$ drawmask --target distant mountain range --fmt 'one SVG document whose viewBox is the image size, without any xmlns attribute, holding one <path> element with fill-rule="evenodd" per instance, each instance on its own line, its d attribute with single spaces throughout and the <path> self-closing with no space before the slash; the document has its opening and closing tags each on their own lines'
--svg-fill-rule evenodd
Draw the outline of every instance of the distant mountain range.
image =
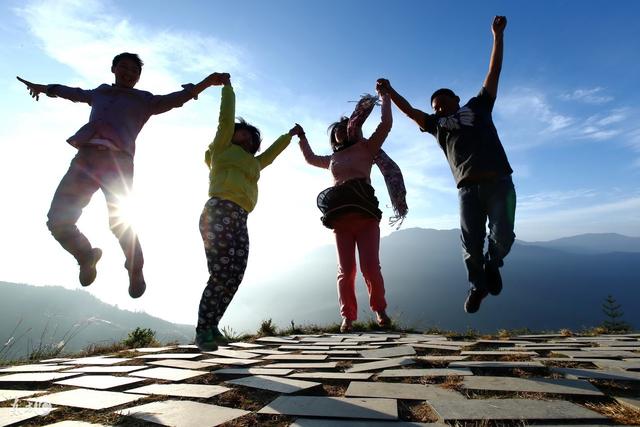
<svg viewBox="0 0 640 427">
<path fill-rule="evenodd" d="M 127 337 L 128 333 L 137 327 L 150 329 L 156 331 L 156 337 L 160 342 L 177 341 L 183 343 L 193 342 L 194 326 L 179 325 L 142 313 L 123 310 L 103 302 L 84 290 L 70 290 L 56 286 L 31 286 L 0 281 L 0 349 L 11 340 L 15 341 L 8 354 L 2 354 L 4 359 L 18 358 L 26 356 L 41 343 L 56 345 L 66 336 L 76 335 L 65 343 L 64 352 L 78 352 L 90 344 L 107 344 L 118 342 Z"/>
<path fill-rule="evenodd" d="M 601 309 L 604 298 L 611 294 L 621 305 L 628 323 L 640 328 L 640 238 L 609 234 L 590 234 L 537 243 L 516 242 L 503 267 L 504 290 L 499 297 L 487 297 L 478 313 L 469 315 L 462 310 L 468 287 L 461 252 L 459 230 L 439 230 L 414 228 L 395 232 L 381 240 L 381 262 L 385 283 L 389 314 L 405 326 L 421 329 L 435 327 L 450 330 L 463 330 L 470 328 L 485 332 L 507 329 L 525 328 L 535 331 L 569 328 L 576 330 L 601 324 L 605 317 Z M 254 330 L 261 320 L 270 318 L 283 327 L 289 326 L 292 320 L 297 324 L 336 322 L 340 320 L 337 306 L 335 247 L 327 246 L 315 251 L 283 275 L 266 276 L 259 286 L 252 287 L 252 292 L 239 293 L 223 320 L 236 328 Z M 360 277 L 356 285 L 360 319 L 371 318 L 364 282 Z M 255 307 L 249 312 L 238 313 L 238 307 Z"/>
</svg>

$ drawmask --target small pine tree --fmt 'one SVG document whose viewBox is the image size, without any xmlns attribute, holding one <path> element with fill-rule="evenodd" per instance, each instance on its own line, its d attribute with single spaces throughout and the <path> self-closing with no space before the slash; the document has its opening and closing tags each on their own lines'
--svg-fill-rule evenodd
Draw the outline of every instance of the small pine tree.
<svg viewBox="0 0 640 427">
<path fill-rule="evenodd" d="M 622 320 L 624 314 L 621 309 L 621 305 L 617 303 L 615 299 L 612 295 L 608 295 L 605 299 L 602 305 L 602 310 L 607 318 L 603 321 L 602 325 L 608 332 L 619 333 L 627 332 L 631 329 L 630 325 Z"/>
<path fill-rule="evenodd" d="M 130 348 L 137 348 L 151 346 L 155 346 L 159 345 L 159 344 L 155 337 L 156 332 L 148 328 L 144 328 L 136 327 L 133 331 L 129 332 L 127 338 L 123 340 L 123 344 Z"/>
</svg>

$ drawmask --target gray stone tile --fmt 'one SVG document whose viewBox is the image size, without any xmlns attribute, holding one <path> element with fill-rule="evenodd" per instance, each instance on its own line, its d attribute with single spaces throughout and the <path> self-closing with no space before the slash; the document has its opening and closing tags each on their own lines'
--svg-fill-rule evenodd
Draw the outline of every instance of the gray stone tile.
<svg viewBox="0 0 640 427">
<path fill-rule="evenodd" d="M 161 360 L 148 362 L 148 365 L 161 366 L 166 367 L 197 370 L 200 369 L 210 369 L 216 366 L 215 364 L 207 363 L 199 361 L 184 360 L 174 359 L 167 359 L 165 360 Z"/>
<path fill-rule="evenodd" d="M 610 369 L 628 371 L 640 371 L 640 360 L 634 362 L 622 360 L 599 359 L 592 362 L 594 364 L 599 368 L 604 369 Z"/>
<path fill-rule="evenodd" d="M 256 358 L 260 355 L 245 351 L 225 349 L 219 349 L 211 352 L 206 352 L 207 354 L 219 357 L 225 357 L 235 359 L 251 359 Z"/>
<path fill-rule="evenodd" d="M 204 375 L 210 373 L 207 371 L 202 371 L 171 368 L 159 367 L 157 368 L 152 368 L 133 372 L 128 375 L 139 377 L 172 381 L 180 381 L 198 376 Z"/>
<path fill-rule="evenodd" d="M 258 349 L 263 348 L 266 346 L 260 344 L 244 342 L 231 342 L 233 343 L 229 343 L 229 346 L 238 348 L 247 349 Z"/>
<path fill-rule="evenodd" d="M 572 358 L 613 358 L 611 359 L 619 358 L 632 357 L 636 357 L 639 355 L 628 351 L 589 351 L 579 350 L 577 351 L 553 351 L 553 354 L 557 354 Z"/>
<path fill-rule="evenodd" d="M 55 382 L 55 384 L 102 390 L 106 390 L 144 381 L 143 379 L 127 377 L 106 375 L 86 375 Z"/>
<path fill-rule="evenodd" d="M 133 360 L 130 358 L 108 357 L 103 357 L 91 356 L 93 357 L 88 357 L 72 359 L 62 363 L 67 365 L 97 365 L 101 366 L 110 365 L 114 365 L 128 361 Z"/>
<path fill-rule="evenodd" d="M 410 346 L 404 345 L 406 346 L 400 346 L 387 348 L 383 349 L 369 350 L 360 351 L 361 357 L 370 358 L 390 358 L 415 355 L 416 353 L 414 348 Z"/>
<path fill-rule="evenodd" d="M 284 345 L 279 347 L 279 350 L 289 350 L 298 351 L 303 350 L 301 351 L 310 350 L 329 350 L 331 346 L 313 345 Z"/>
<path fill-rule="evenodd" d="M 534 351 L 518 351 L 501 350 L 497 351 L 461 351 L 460 355 L 467 356 L 538 356 L 539 354 Z"/>
<path fill-rule="evenodd" d="M 640 381 L 640 373 L 638 372 L 617 371 L 597 370 L 573 368 L 551 368 L 552 372 L 560 373 L 564 375 L 568 378 L 591 379 L 595 379 L 619 381 Z"/>
<path fill-rule="evenodd" d="M 285 376 L 291 374 L 293 371 L 293 369 L 277 369 L 255 368 L 227 368 L 213 371 L 212 373 L 218 375 L 258 375 L 281 376 Z"/>
<path fill-rule="evenodd" d="M 132 366 L 124 365 L 119 365 L 117 366 L 84 366 L 77 368 L 69 369 L 63 372 L 66 373 L 80 373 L 103 374 L 127 373 L 147 368 L 147 366 L 143 365 Z"/>
<path fill-rule="evenodd" d="M 566 379 L 534 378 L 496 377 L 494 376 L 476 376 L 463 379 L 463 388 L 473 390 L 494 391 L 525 392 L 555 394 L 589 396 L 604 396 L 604 394 L 587 381 Z"/>
<path fill-rule="evenodd" d="M 54 363 L 60 363 L 65 362 L 74 359 L 70 358 L 62 357 L 64 358 L 54 358 L 42 360 L 39 361 L 39 363 L 47 364 Z"/>
<path fill-rule="evenodd" d="M 143 353 L 154 353 L 172 350 L 176 348 L 172 346 L 167 346 L 165 347 L 156 347 L 138 348 L 124 351 L 131 351 Z"/>
<path fill-rule="evenodd" d="M 229 365 L 240 366 L 246 366 L 258 364 L 262 362 L 262 360 L 248 359 L 223 358 L 222 358 L 207 358 L 209 359 L 200 360 L 200 362 L 211 364 Z"/>
<path fill-rule="evenodd" d="M 117 411 L 119 414 L 166 426 L 186 427 L 217 426 L 245 415 L 249 413 L 249 411 L 196 402 L 185 400 L 168 400 L 166 401 L 154 402 Z"/>
<path fill-rule="evenodd" d="M 416 363 L 412 359 L 408 358 L 401 357 L 399 358 L 389 359 L 380 361 L 372 362 L 365 363 L 353 364 L 351 368 L 345 370 L 345 372 L 350 373 L 362 372 L 378 370 L 399 366 L 404 366 Z"/>
<path fill-rule="evenodd" d="M 415 343 L 417 344 L 412 344 L 412 347 L 416 348 L 425 349 L 437 350 L 446 351 L 453 351 L 455 352 L 460 351 L 461 347 L 455 346 L 445 345 L 426 343 Z"/>
<path fill-rule="evenodd" d="M 512 369 L 516 368 L 523 369 L 540 369 L 546 367 L 541 362 L 525 361 L 520 362 L 514 361 L 503 362 L 499 361 L 460 361 L 458 362 L 451 362 L 449 365 L 450 368 L 481 368 L 504 369 Z"/>
<path fill-rule="evenodd" d="M 345 393 L 345 396 L 350 397 L 389 398 L 408 400 L 424 400 L 429 401 L 442 399 L 443 400 L 466 400 L 466 398 L 460 393 L 434 385 L 413 384 L 401 383 L 366 382 L 352 381 Z"/>
<path fill-rule="evenodd" d="M 215 385 L 193 384 L 153 384 L 144 386 L 132 389 L 126 390 L 127 393 L 170 396 L 181 397 L 204 398 L 209 398 L 223 393 L 231 389 L 226 387 Z"/>
<path fill-rule="evenodd" d="M 289 354 L 292 352 L 288 351 L 282 351 L 278 350 L 268 349 L 264 348 L 266 349 L 252 349 L 251 352 L 260 355 L 265 355 L 284 354 Z"/>
<path fill-rule="evenodd" d="M 294 393 L 304 390 L 321 386 L 322 384 L 318 382 L 312 382 L 280 377 L 257 375 L 231 380 L 225 381 L 226 383 L 231 384 L 254 388 L 267 390 L 275 392 L 287 394 Z"/>
<path fill-rule="evenodd" d="M 124 393 L 107 391 L 84 389 L 73 389 L 71 390 L 55 393 L 36 398 L 28 399 L 28 401 L 40 403 L 48 403 L 54 405 L 68 406 L 73 407 L 98 410 L 114 407 L 135 401 L 146 396 L 140 395 L 135 395 Z"/>
<path fill-rule="evenodd" d="M 331 349 L 338 350 L 355 350 L 359 351 L 362 350 L 366 350 L 379 349 L 380 347 L 381 346 L 373 345 L 334 345 L 336 346 L 331 346 Z"/>
<path fill-rule="evenodd" d="M 268 365 L 264 365 L 263 368 L 274 369 L 332 369 L 337 367 L 337 362 L 286 362 L 284 363 L 273 363 Z"/>
<path fill-rule="evenodd" d="M 299 343 L 299 341 L 294 339 L 287 339 L 279 337 L 262 337 L 257 339 L 256 338 L 256 342 L 262 343 L 277 344 L 295 344 Z"/>
<path fill-rule="evenodd" d="M 199 357 L 204 354 L 198 353 L 154 353 L 152 354 L 147 354 L 140 356 L 136 356 L 136 359 L 194 359 Z"/>
<path fill-rule="evenodd" d="M 640 411 L 640 398 L 618 397 L 614 397 L 616 401 L 623 405 L 633 409 L 637 411 Z"/>
<path fill-rule="evenodd" d="M 20 399 L 26 397 L 32 396 L 36 394 L 40 394 L 46 392 L 46 390 L 22 390 L 4 389 L 0 389 L 0 402 L 9 401 L 13 401 L 16 399 Z"/>
<path fill-rule="evenodd" d="M 108 427 L 107 425 L 101 424 L 90 423 L 82 421 L 76 421 L 66 420 L 68 421 L 63 421 L 52 424 L 49 424 L 44 427 Z"/>
<path fill-rule="evenodd" d="M 456 422 L 488 420 L 495 421 L 515 420 L 520 421 L 543 421 L 547 422 L 560 421 L 607 421 L 606 417 L 583 407 L 567 401 L 553 400 L 507 399 L 469 399 L 463 402 L 456 400 L 449 400 L 443 399 L 429 402 L 442 421 L 451 423 Z"/>
<path fill-rule="evenodd" d="M 413 359 L 417 361 L 434 362 L 438 363 L 441 362 L 448 362 L 463 361 L 468 359 L 468 356 L 438 356 L 432 355 L 434 356 L 415 356 Z"/>
<path fill-rule="evenodd" d="M 297 416 L 315 416 L 339 418 L 373 419 L 392 420 L 398 419 L 397 406 L 397 402 L 392 399 L 373 399 L 305 396 L 281 396 L 260 410 L 258 413 L 269 414 L 281 414 Z"/>
<path fill-rule="evenodd" d="M 436 369 L 433 368 L 429 369 L 397 369 L 385 370 L 376 376 L 380 378 L 391 377 L 391 378 L 412 377 L 435 377 L 458 376 L 470 376 L 474 374 L 468 369 L 463 368 L 455 369 L 443 368 L 445 369 Z"/>
<path fill-rule="evenodd" d="M 524 340 L 510 340 L 512 339 L 506 340 L 481 339 L 480 339 L 476 341 L 476 344 L 485 345 L 500 345 L 509 346 L 513 345 L 514 346 L 518 344 L 534 344 L 533 342 Z"/>
<path fill-rule="evenodd" d="M 0 369 L 0 373 L 36 372 L 54 372 L 69 368 L 69 366 L 52 365 L 40 364 L 30 364 L 26 365 L 17 365 Z"/>
<path fill-rule="evenodd" d="M 327 345 L 331 345 L 340 344 L 343 340 L 343 338 L 339 337 L 323 337 L 317 338 L 311 337 L 301 338 L 300 341 L 302 343 L 311 343 Z"/>
<path fill-rule="evenodd" d="M 11 426 L 30 420 L 37 417 L 47 415 L 52 409 L 47 407 L 41 408 L 20 407 L 16 408 L 10 407 L 2 407 L 0 410 L 0 427 Z"/>
<path fill-rule="evenodd" d="M 367 380 L 374 374 L 370 373 L 354 373 L 332 372 L 301 372 L 288 375 L 288 377 L 293 378 L 305 379 L 334 380 Z"/>
<path fill-rule="evenodd" d="M 442 423 L 422 423 L 414 422 L 394 421 L 352 420 L 335 420 L 324 418 L 298 418 L 295 422 L 289 425 L 289 427 L 447 427 L 447 425 Z"/>
<path fill-rule="evenodd" d="M 46 383 L 71 377 L 79 375 L 78 374 L 70 373 L 46 372 L 48 373 L 19 373 L 0 376 L 0 383 Z"/>
<path fill-rule="evenodd" d="M 318 355 L 293 354 L 287 354 L 285 355 L 270 355 L 263 358 L 265 361 L 268 360 L 303 361 L 310 361 L 308 362 L 317 361 L 321 361 L 326 360 L 328 356 L 320 354 Z"/>
<path fill-rule="evenodd" d="M 324 354 L 330 356 L 353 356 L 358 357 L 359 355 L 360 354 L 356 351 L 348 350 L 323 350 L 319 351 L 311 350 L 305 350 L 307 351 L 302 351 L 302 354 Z"/>
</svg>

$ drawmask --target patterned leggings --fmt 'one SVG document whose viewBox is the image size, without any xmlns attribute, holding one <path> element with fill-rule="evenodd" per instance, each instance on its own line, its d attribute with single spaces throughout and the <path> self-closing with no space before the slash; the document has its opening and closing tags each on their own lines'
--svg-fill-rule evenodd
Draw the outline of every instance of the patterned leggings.
<svg viewBox="0 0 640 427">
<path fill-rule="evenodd" d="M 201 214 L 199 226 L 203 240 L 210 276 L 200 302 L 199 309 L 197 330 L 199 331 L 216 327 L 234 296 L 242 280 L 247 264 L 249 249 L 249 239 L 247 225 L 248 212 L 233 202 L 213 197 L 207 201 Z"/>
</svg>

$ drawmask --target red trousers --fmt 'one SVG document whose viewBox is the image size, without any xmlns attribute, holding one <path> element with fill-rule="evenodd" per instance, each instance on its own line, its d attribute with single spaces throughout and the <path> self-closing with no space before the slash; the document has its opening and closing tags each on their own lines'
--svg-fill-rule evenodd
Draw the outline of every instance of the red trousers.
<svg viewBox="0 0 640 427">
<path fill-rule="evenodd" d="M 379 259 L 379 250 L 380 236 L 379 221 L 375 218 L 357 213 L 347 213 L 334 221 L 334 231 L 336 242 L 338 263 L 337 286 L 341 317 L 354 321 L 357 317 L 357 304 L 355 290 L 356 262 L 355 253 L 357 247 L 358 251 L 360 268 L 366 284 L 369 296 L 369 305 L 373 311 L 382 311 L 386 309 L 386 305 L 384 285 Z"/>
</svg>

